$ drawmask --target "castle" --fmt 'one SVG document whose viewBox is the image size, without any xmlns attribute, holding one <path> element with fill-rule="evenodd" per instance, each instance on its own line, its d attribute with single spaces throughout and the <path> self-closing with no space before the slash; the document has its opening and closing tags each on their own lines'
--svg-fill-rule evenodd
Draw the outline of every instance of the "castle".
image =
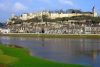
<svg viewBox="0 0 100 67">
<path fill-rule="evenodd" d="M 49 17 L 47 18 L 53 19 L 58 18 L 67 17 L 80 16 L 86 16 L 97 17 L 98 16 L 96 10 L 95 11 L 95 7 L 94 5 L 91 12 L 78 12 L 64 13 L 59 13 L 53 12 L 55 13 L 51 12 L 51 14 L 49 11 L 45 11 L 33 13 L 26 13 L 22 14 L 19 18 L 23 20 L 27 20 L 30 19 L 44 15 L 47 15 Z"/>
</svg>

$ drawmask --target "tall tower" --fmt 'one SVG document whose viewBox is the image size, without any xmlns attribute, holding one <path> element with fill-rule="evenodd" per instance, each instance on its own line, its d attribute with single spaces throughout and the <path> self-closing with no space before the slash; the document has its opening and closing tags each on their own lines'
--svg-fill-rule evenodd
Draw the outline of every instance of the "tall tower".
<svg viewBox="0 0 100 67">
<path fill-rule="evenodd" d="M 95 1 L 92 9 L 93 17 L 97 17 L 97 13 L 95 7 Z"/>
</svg>

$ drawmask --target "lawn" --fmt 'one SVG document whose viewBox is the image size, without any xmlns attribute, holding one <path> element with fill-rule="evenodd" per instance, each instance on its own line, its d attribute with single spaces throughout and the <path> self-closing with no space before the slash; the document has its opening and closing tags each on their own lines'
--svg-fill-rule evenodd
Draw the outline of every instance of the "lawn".
<svg viewBox="0 0 100 67">
<path fill-rule="evenodd" d="M 30 56 L 27 50 L 23 48 L 8 47 L 6 46 L 0 45 L 0 67 L 88 67 L 90 66 L 86 66 L 71 64 L 65 64 L 61 63 L 53 62 L 43 59 L 38 58 L 36 57 Z"/>
<path fill-rule="evenodd" d="M 100 35 L 98 34 L 89 34 L 91 35 L 83 34 L 40 34 L 26 33 L 9 33 L 7 34 L 0 34 L 0 36 L 4 36 L 17 37 L 34 37 L 47 38 L 100 38 Z"/>
</svg>

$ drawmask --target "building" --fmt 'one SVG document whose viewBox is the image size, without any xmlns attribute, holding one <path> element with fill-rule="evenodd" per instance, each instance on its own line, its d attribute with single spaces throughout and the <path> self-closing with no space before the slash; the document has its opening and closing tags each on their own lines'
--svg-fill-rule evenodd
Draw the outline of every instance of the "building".
<svg viewBox="0 0 100 67">
<path fill-rule="evenodd" d="M 96 10 L 95 11 L 95 7 L 94 5 L 91 12 L 87 12 L 75 13 L 52 13 L 48 16 L 52 19 L 58 18 L 67 17 L 80 16 L 86 16 L 97 17 L 98 16 Z"/>
<path fill-rule="evenodd" d="M 6 29 L 0 28 L 0 33 L 4 33 L 2 34 L 6 33 L 10 33 L 10 29 Z"/>
<path fill-rule="evenodd" d="M 86 16 L 97 17 L 98 16 L 96 11 L 95 6 L 93 6 L 92 11 L 88 12 L 79 12 L 65 13 L 61 13 L 53 12 L 45 11 L 39 12 L 29 13 L 25 13 L 18 17 L 21 18 L 19 19 L 26 20 L 31 19 L 37 17 L 41 17 L 42 15 L 46 15 L 51 19 L 59 18 L 66 17 L 80 16 Z M 13 16 L 11 17 L 15 17 L 15 18 L 17 17 Z"/>
</svg>

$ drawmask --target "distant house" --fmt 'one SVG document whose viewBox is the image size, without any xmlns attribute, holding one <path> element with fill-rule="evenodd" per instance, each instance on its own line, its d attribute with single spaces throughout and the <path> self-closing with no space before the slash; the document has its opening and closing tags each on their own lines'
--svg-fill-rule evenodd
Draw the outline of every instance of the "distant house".
<svg viewBox="0 0 100 67">
<path fill-rule="evenodd" d="M 92 29 L 91 34 L 100 34 L 100 25 L 96 25 L 92 26 L 91 31 Z"/>
<path fill-rule="evenodd" d="M 85 34 L 100 34 L 100 25 L 97 25 L 93 26 L 89 26 L 85 27 Z"/>
<path fill-rule="evenodd" d="M 88 27 L 85 27 L 85 34 L 91 34 L 91 30 L 92 31 L 90 26 L 86 26 Z"/>
<path fill-rule="evenodd" d="M 10 29 L 6 29 L 0 28 L 0 33 L 4 33 L 2 34 L 6 33 L 10 33 Z"/>
</svg>

